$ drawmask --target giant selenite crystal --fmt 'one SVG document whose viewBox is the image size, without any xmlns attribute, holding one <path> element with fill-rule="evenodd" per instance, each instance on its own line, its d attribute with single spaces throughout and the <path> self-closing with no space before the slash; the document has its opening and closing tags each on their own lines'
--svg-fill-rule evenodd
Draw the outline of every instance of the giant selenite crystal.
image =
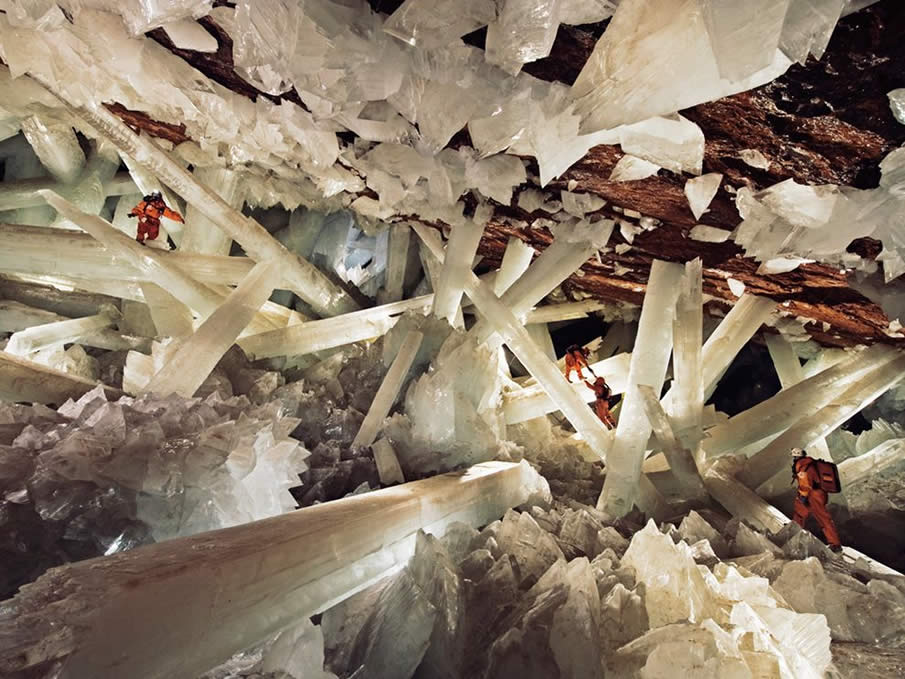
<svg viewBox="0 0 905 679">
<path fill-rule="evenodd" d="M 648 385 L 658 393 L 662 387 L 673 344 L 673 327 L 671 323 L 684 272 L 684 266 L 654 260 L 652 266 L 638 327 L 638 335 L 632 355 L 628 379 L 628 385 L 622 406 L 613 446 L 607 457 L 607 476 L 598 504 L 599 508 L 615 516 L 620 516 L 630 512 L 635 501 L 646 443 L 651 431 L 651 425 L 644 411 L 643 400 L 638 390 L 638 385 Z"/>
<path fill-rule="evenodd" d="M 746 25 L 743 32 L 734 31 L 737 27 L 720 20 L 728 11 L 699 0 L 682 0 L 664 5 L 653 0 L 623 0 L 617 9 L 606 31 L 572 87 L 584 132 L 609 129 L 673 112 L 761 85 L 781 75 L 792 63 L 777 48 L 781 25 L 776 21 L 777 9 L 788 4 L 788 0 L 771 0 L 768 10 L 760 6 L 754 21 Z M 734 38 L 731 50 L 715 48 L 710 30 L 715 30 L 719 46 Z M 724 55 L 750 54 L 743 65 L 736 56 L 727 64 Z"/>
</svg>

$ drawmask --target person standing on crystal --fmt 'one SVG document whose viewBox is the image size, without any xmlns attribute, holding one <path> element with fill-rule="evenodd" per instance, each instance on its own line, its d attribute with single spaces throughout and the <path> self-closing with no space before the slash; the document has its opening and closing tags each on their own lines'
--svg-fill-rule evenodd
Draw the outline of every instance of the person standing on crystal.
<svg viewBox="0 0 905 679">
<path fill-rule="evenodd" d="M 798 492 L 794 506 L 794 521 L 804 529 L 808 517 L 812 514 L 820 526 L 831 550 L 835 552 L 841 551 L 842 547 L 836 527 L 827 507 L 828 493 L 821 487 L 821 480 L 816 461 L 807 455 L 802 448 L 792 448 L 792 461 L 793 479 L 797 484 Z"/>
<path fill-rule="evenodd" d="M 145 239 L 155 240 L 159 236 L 160 218 L 164 217 L 184 224 L 183 216 L 167 207 L 160 193 L 156 192 L 145 196 L 130 212 L 128 217 L 138 217 L 138 224 L 136 240 L 140 243 L 144 243 Z"/>
<path fill-rule="evenodd" d="M 570 382 L 570 376 L 572 372 L 576 373 L 581 381 L 584 379 L 582 372 L 583 369 L 587 369 L 595 378 L 596 376 L 588 364 L 589 350 L 574 344 L 567 348 L 565 356 L 565 379 Z"/>
<path fill-rule="evenodd" d="M 594 409 L 599 419 L 610 429 L 615 428 L 616 423 L 610 411 L 620 399 L 619 395 L 613 396 L 610 388 L 603 377 L 597 377 L 593 384 L 585 380 L 584 382 L 587 387 L 593 391 L 595 396 Z"/>
</svg>

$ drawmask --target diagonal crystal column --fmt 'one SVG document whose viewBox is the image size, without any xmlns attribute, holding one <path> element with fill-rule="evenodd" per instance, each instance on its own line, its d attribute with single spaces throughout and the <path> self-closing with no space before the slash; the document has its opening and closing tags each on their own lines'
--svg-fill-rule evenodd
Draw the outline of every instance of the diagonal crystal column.
<svg viewBox="0 0 905 679">
<path fill-rule="evenodd" d="M 563 224 L 558 227 L 554 240 L 530 265 L 520 277 L 508 288 L 500 299 L 517 318 L 521 318 L 536 304 L 582 266 L 594 252 L 607 244 L 615 222 L 604 220 L 591 224 L 583 220 L 573 225 Z M 491 324 L 482 319 L 469 332 L 481 342 L 488 341 L 494 333 Z"/>
<path fill-rule="evenodd" d="M 555 362 L 549 359 L 537 346 L 525 328 L 505 303 L 494 295 L 490 286 L 469 271 L 465 292 L 490 325 L 490 331 L 499 333 L 503 340 L 530 374 L 535 378 L 550 399 L 555 402 L 568 420 L 600 459 L 605 459 L 610 443 L 610 436 L 600 421 L 586 405 L 570 384 L 564 380 Z M 436 258 L 442 259 L 443 253 L 436 243 L 425 240 Z M 415 229 L 420 236 L 422 231 Z"/>
<path fill-rule="evenodd" d="M 643 400 L 637 385 L 649 385 L 658 395 L 662 388 L 673 344 L 673 317 L 684 271 L 683 265 L 653 260 L 639 322 L 636 342 L 632 354 L 627 387 L 623 400 L 613 446 L 608 456 L 605 482 L 597 507 L 611 516 L 620 517 L 631 511 L 637 497 L 637 491 L 646 445 L 651 433 L 651 425 L 644 411 Z"/>
<path fill-rule="evenodd" d="M 376 438 L 382 425 L 398 395 L 399 391 L 403 385 L 423 340 L 423 333 L 411 329 L 406 335 L 372 402 L 370 407 L 352 444 L 352 448 L 370 446 Z"/>
<path fill-rule="evenodd" d="M 230 293 L 221 306 L 214 311 L 192 335 L 183 340 L 162 369 L 153 376 L 143 391 L 166 395 L 176 393 L 187 398 L 191 398 L 239 335 L 253 319 L 262 305 L 270 296 L 280 277 L 275 262 L 259 262 L 243 281 Z"/>
<path fill-rule="evenodd" d="M 168 264 L 156 250 L 143 246 L 126 236 L 100 217 L 84 213 L 66 200 L 51 191 L 41 191 L 47 202 L 61 214 L 90 234 L 116 255 L 125 258 L 135 267 L 143 271 L 146 278 L 173 294 L 179 300 L 203 316 L 209 316 L 222 302 L 222 297 L 207 286 L 197 281 L 177 267 Z"/>
<path fill-rule="evenodd" d="M 686 449 L 695 450 L 701 438 L 701 417 L 704 401 L 702 362 L 703 303 L 702 298 L 702 261 L 698 258 L 686 264 L 677 306 L 673 332 L 674 338 L 673 372 L 674 380 L 670 391 L 674 394 L 668 410 L 677 436 Z"/>
<path fill-rule="evenodd" d="M 445 318 L 452 324 L 455 320 L 464 288 L 471 270 L 471 265 L 478 247 L 483 230 L 483 226 L 470 220 L 465 220 L 452 227 L 446 250 L 443 266 L 439 279 L 433 303 L 433 314 L 440 318 Z"/>
<path fill-rule="evenodd" d="M 512 236 L 508 240 L 499 269 L 494 280 L 494 294 L 500 297 L 506 292 L 525 271 L 530 264 L 535 253 L 534 249 L 519 238 Z"/>
<path fill-rule="evenodd" d="M 329 502 L 242 525 L 166 541 L 55 568 L 24 588 L 0 612 L 0 674 L 6 676 L 51 664 L 64 676 L 193 679 L 212 667 L 312 615 L 325 610 L 400 569 L 413 554 L 418 530 L 441 537 L 453 522 L 460 521 L 479 528 L 501 517 L 507 510 L 549 493 L 544 480 L 526 463 L 488 462 L 457 472 Z"/>
<path fill-rule="evenodd" d="M 22 119 L 21 123 L 22 131 L 40 161 L 56 179 L 65 184 L 74 183 L 85 164 L 86 158 L 72 127 L 63 123 L 33 115 Z"/>
<path fill-rule="evenodd" d="M 897 358 L 897 352 L 889 346 L 874 345 L 860 352 L 854 352 L 845 360 L 815 375 L 732 417 L 726 422 L 708 430 L 708 436 L 702 444 L 707 456 L 714 457 L 734 451 L 784 431 L 802 418 L 814 413 L 832 400 L 838 394 L 866 375 L 890 363 Z"/>
<path fill-rule="evenodd" d="M 0 401 L 52 404 L 60 405 L 70 398 L 77 399 L 92 389 L 96 388 L 98 384 L 36 363 L 0 350 Z M 103 386 L 108 398 L 117 399 L 124 393 L 116 388 Z"/>
<path fill-rule="evenodd" d="M 109 138 L 118 148 L 182 196 L 190 205 L 194 205 L 230 237 L 241 245 L 254 260 L 277 260 L 290 289 L 320 313 L 329 316 L 356 310 L 358 306 L 350 296 L 304 259 L 290 252 L 255 221 L 244 216 L 196 179 L 145 135 L 138 135 L 102 106 L 88 108 L 70 104 L 71 110 L 104 137 Z"/>
<path fill-rule="evenodd" d="M 780 333 L 779 335 L 768 335 L 764 338 L 782 389 L 786 389 L 804 380 L 804 371 L 792 346 Z M 825 439 L 821 437 L 811 444 L 811 451 L 823 459 L 832 460 L 831 454 Z"/>
<path fill-rule="evenodd" d="M 885 392 L 905 378 L 905 354 L 896 352 L 895 360 L 875 368 L 857 380 L 840 393 L 836 391 L 831 401 L 818 411 L 804 418 L 749 459 L 737 478 L 751 488 L 755 488 L 766 481 L 788 464 L 789 452 L 792 447 L 807 448 L 813 441 L 830 433 L 848 419 L 868 405 Z"/>
</svg>

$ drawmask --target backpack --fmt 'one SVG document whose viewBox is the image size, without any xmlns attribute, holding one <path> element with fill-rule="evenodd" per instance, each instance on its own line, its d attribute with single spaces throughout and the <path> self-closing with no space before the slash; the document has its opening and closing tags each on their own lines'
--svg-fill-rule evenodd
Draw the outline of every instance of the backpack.
<svg viewBox="0 0 905 679">
<path fill-rule="evenodd" d="M 828 493 L 838 493 L 842 490 L 837 465 L 832 462 L 819 459 L 814 460 L 819 476 L 821 489 Z"/>
</svg>

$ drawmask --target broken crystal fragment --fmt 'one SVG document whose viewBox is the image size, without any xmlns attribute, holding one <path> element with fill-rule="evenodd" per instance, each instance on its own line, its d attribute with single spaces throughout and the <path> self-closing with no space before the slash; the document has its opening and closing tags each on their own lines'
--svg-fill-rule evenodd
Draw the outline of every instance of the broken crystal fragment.
<svg viewBox="0 0 905 679">
<path fill-rule="evenodd" d="M 444 0 L 437 2 L 430 0 L 406 0 L 384 23 L 383 30 L 388 33 L 413 46 L 423 49 L 433 49 L 453 43 L 459 38 L 478 29 L 494 20 L 496 16 L 496 8 L 493 0 L 469 0 L 465 3 L 458 0 Z"/>
<path fill-rule="evenodd" d="M 723 175 L 720 173 L 709 173 L 698 177 L 687 180 L 684 188 L 684 192 L 688 200 L 689 206 L 696 220 L 702 216 L 718 191 Z M 698 240 L 703 240 L 695 237 L 693 228 L 691 237 Z M 697 229 L 702 225 L 699 225 L 694 228 Z M 703 227 L 711 229 L 714 227 Z"/>
<path fill-rule="evenodd" d="M 801 64 L 805 64 L 810 54 L 818 59 L 822 57 L 838 20 L 846 4 L 846 0 L 824 0 L 820 2 L 813 0 L 791 0 L 785 18 L 779 43 L 779 48 L 788 58 Z"/>
<path fill-rule="evenodd" d="M 770 162 L 759 150 L 753 149 L 745 149 L 738 152 L 740 157 L 747 165 L 755 168 L 769 170 Z"/>
<path fill-rule="evenodd" d="M 614 167 L 609 178 L 610 181 L 634 181 L 644 179 L 654 175 L 660 170 L 660 166 L 629 154 L 624 154 Z"/>
<path fill-rule="evenodd" d="M 385 485 L 389 485 L 395 483 L 404 483 L 405 479 L 396 454 L 389 440 L 385 438 L 381 438 L 371 445 L 371 449 L 373 453 L 381 483 Z"/>
<path fill-rule="evenodd" d="M 704 136 L 698 125 L 677 114 L 672 117 L 657 116 L 619 129 L 621 149 L 626 153 L 676 173 L 686 172 L 697 175 L 701 174 L 704 151 Z"/>
<path fill-rule="evenodd" d="M 15 333 L 11 336 L 5 350 L 20 356 L 24 356 L 56 344 L 66 344 L 79 341 L 83 336 L 112 326 L 119 315 L 117 309 L 106 309 L 100 314 L 77 319 L 63 320 L 41 325 L 37 325 Z"/>
<path fill-rule="evenodd" d="M 730 236 L 732 232 L 727 230 L 700 224 L 692 228 L 689 234 L 689 238 L 703 242 L 725 242 Z"/>
</svg>

